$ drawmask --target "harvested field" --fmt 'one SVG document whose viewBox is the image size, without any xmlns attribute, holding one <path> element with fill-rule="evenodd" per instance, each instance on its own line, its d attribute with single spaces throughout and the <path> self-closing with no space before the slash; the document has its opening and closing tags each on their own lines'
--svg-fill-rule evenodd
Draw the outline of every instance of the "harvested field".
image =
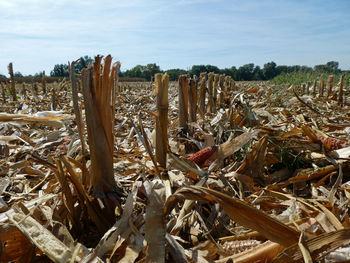
<svg viewBox="0 0 350 263">
<path fill-rule="evenodd" d="M 51 83 L 17 83 L 14 87 L 7 83 L 1 83 L 0 144 L 0 262 L 313 262 L 341 262 L 350 259 L 350 221 L 349 212 L 350 182 L 350 114 L 349 87 L 342 81 L 333 84 L 333 77 L 302 86 L 274 85 L 268 82 L 235 82 L 229 77 L 211 73 L 202 73 L 199 78 L 181 74 L 178 82 L 169 82 L 166 74 L 156 74 L 154 82 L 118 82 L 119 63 L 113 63 L 109 55 L 104 59 L 97 57 L 94 64 L 83 70 L 81 76 L 71 72 L 70 80 Z"/>
</svg>

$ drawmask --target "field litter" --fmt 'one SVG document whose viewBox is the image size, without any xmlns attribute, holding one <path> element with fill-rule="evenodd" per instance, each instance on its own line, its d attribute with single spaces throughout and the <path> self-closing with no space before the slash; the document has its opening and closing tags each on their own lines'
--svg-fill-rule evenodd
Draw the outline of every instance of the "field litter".
<svg viewBox="0 0 350 263">
<path fill-rule="evenodd" d="M 199 78 L 184 75 L 179 77 L 179 82 L 168 82 L 167 75 L 157 74 L 154 82 L 118 82 L 119 63 L 112 63 L 111 57 L 96 57 L 95 62 L 78 75 L 71 72 L 70 78 L 57 83 L 35 84 L 16 85 L 17 101 L 13 98 L 9 84 L 1 84 L 3 90 L 0 119 L 0 262 L 310 262 L 341 262 L 350 259 L 350 225 L 349 208 L 350 188 L 350 143 L 349 88 L 340 83 L 329 83 L 305 89 L 305 85 L 276 87 L 268 82 L 235 82 L 226 76 L 203 72 Z"/>
</svg>

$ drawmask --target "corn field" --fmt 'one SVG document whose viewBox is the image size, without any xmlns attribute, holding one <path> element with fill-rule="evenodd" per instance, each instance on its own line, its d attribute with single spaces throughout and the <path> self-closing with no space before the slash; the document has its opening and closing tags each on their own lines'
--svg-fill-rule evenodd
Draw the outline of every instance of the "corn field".
<svg viewBox="0 0 350 263">
<path fill-rule="evenodd" d="M 0 262 L 251 262 L 347 262 L 350 258 L 350 142 L 349 87 L 343 74 L 336 83 L 333 76 L 310 80 L 298 85 L 278 85 L 268 82 L 237 82 L 224 75 L 203 72 L 198 76 L 180 75 L 177 82 L 170 82 L 167 74 L 157 73 L 153 82 L 119 82 L 120 62 L 112 62 L 112 56 L 99 57 L 79 74 L 74 73 L 74 61 L 69 66 L 70 78 L 48 83 L 44 72 L 41 81 L 18 83 L 13 75 L 15 65 L 9 64 L 9 80 L 1 83 L 0 110 Z"/>
</svg>

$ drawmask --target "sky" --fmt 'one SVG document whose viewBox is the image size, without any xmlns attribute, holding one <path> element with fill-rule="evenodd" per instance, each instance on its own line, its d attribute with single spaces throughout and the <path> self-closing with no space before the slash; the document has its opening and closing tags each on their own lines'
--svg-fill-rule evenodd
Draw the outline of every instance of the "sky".
<svg viewBox="0 0 350 263">
<path fill-rule="evenodd" d="M 6 0 L 0 0 L 0 74 L 7 74 L 7 64 L 13 62 L 14 71 L 25 75 L 38 73 L 44 70 L 49 74 L 55 64 L 65 64 L 86 55 L 93 57 L 98 54 L 105 55 L 111 54 L 115 61 L 120 60 L 122 72 L 139 64 L 156 63 L 163 70 L 174 68 L 190 69 L 192 65 L 209 64 L 222 68 L 234 66 L 238 67 L 250 63 L 261 66 L 268 62 L 273 61 L 280 65 L 303 65 L 312 66 L 338 60 L 341 69 L 350 70 L 350 0 L 186 0 Z"/>
</svg>

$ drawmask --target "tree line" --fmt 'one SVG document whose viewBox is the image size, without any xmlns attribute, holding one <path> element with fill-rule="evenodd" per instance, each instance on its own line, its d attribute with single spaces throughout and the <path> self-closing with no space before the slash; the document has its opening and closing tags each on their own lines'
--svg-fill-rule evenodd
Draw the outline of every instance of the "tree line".
<svg viewBox="0 0 350 263">
<path fill-rule="evenodd" d="M 331 61 L 323 64 L 312 67 L 296 65 L 293 66 L 279 65 L 272 61 L 265 64 L 262 68 L 254 63 L 245 64 L 237 68 L 234 66 L 227 68 L 220 69 L 219 67 L 212 65 L 194 65 L 188 70 L 176 68 L 176 69 L 163 70 L 155 63 L 144 65 L 138 65 L 128 70 L 120 72 L 120 77 L 131 78 L 138 78 L 150 81 L 155 73 L 168 73 L 170 81 L 176 81 L 181 74 L 187 74 L 199 76 L 201 72 L 212 72 L 225 75 L 230 76 L 235 80 L 240 81 L 265 80 L 269 80 L 283 73 L 291 73 L 295 72 L 308 73 L 324 73 L 335 74 L 343 71 L 339 68 L 339 63 L 335 61 Z M 68 64 L 56 64 L 50 74 L 53 77 L 69 77 Z M 94 61 L 91 57 L 85 56 L 80 58 L 78 62 L 75 65 L 75 72 L 79 74 L 83 68 L 87 67 L 88 64 Z M 15 77 L 25 77 L 19 72 L 15 72 Z M 34 75 L 34 77 L 41 76 L 41 72 Z"/>
<path fill-rule="evenodd" d="M 128 70 L 120 72 L 120 77 L 133 78 L 142 78 L 148 81 L 152 80 L 152 77 L 157 73 L 167 73 L 169 76 L 169 80 L 176 81 L 181 74 L 186 74 L 199 76 L 201 72 L 212 72 L 220 74 L 224 74 L 232 77 L 232 79 L 239 81 L 268 80 L 272 79 L 278 75 L 284 73 L 302 72 L 303 73 L 340 73 L 339 62 L 333 61 L 328 62 L 325 64 L 317 65 L 313 67 L 294 65 L 295 66 L 278 65 L 272 61 L 265 64 L 262 68 L 259 66 L 252 63 L 246 64 L 237 68 L 234 66 L 227 68 L 220 69 L 219 67 L 212 65 L 193 65 L 190 70 L 175 68 L 176 69 L 162 70 L 156 63 L 152 63 L 145 65 L 138 65 Z M 54 67 L 53 71 L 51 71 L 51 76 L 68 76 L 68 65 L 60 64 Z M 93 61 L 90 57 L 86 56 L 80 59 L 76 66 L 76 72 L 80 73 L 81 69 L 85 67 L 89 63 Z"/>
</svg>

